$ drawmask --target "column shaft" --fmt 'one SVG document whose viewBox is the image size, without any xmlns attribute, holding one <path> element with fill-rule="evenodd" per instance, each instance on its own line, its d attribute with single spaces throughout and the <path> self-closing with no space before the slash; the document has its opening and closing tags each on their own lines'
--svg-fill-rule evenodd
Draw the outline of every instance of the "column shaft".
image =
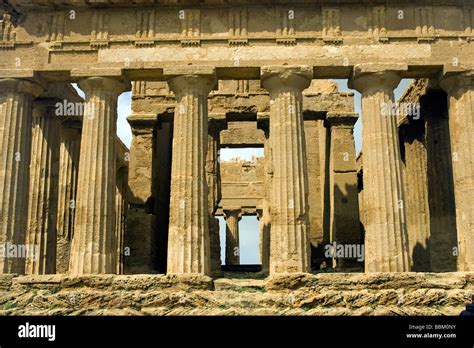
<svg viewBox="0 0 474 348">
<path fill-rule="evenodd" d="M 302 111 L 302 90 L 310 85 L 312 74 L 312 69 L 305 67 L 263 67 L 262 72 L 262 84 L 270 93 L 271 98 L 270 107 L 270 140 L 272 152 L 273 177 L 272 188 L 272 203 L 271 212 L 272 226 L 270 268 L 270 273 L 295 272 L 310 272 L 310 253 L 307 208 L 307 180 L 305 140 Z"/>
<path fill-rule="evenodd" d="M 27 258 L 25 270 L 26 274 L 52 274 L 56 272 L 56 248 L 57 232 L 56 227 L 57 208 L 60 140 L 59 135 L 60 126 L 58 118 L 54 112 L 54 106 L 55 100 L 36 100 L 33 110 L 33 118 L 30 175 L 30 182 L 28 212 L 28 219 L 26 239 L 26 244 L 35 247 L 38 253 L 34 258 Z"/>
<path fill-rule="evenodd" d="M 116 180 L 116 151 L 115 147 L 117 112 L 117 97 L 125 88 L 123 83 L 110 78 L 93 77 L 82 80 L 78 83 L 86 95 L 86 102 L 81 141 L 80 165 L 78 177 L 77 207 L 75 220 L 74 235 L 71 247 L 70 267 L 69 269 L 72 274 L 92 274 L 115 273 L 116 269 L 115 212 Z"/>
<path fill-rule="evenodd" d="M 264 195 L 262 205 L 262 210 L 259 219 L 260 245 L 260 261 L 263 272 L 268 272 L 270 263 L 270 241 L 271 219 L 270 207 L 272 188 L 271 190 L 272 182 L 272 176 L 271 153 L 268 124 L 263 131 L 265 135 L 264 146 Z"/>
<path fill-rule="evenodd" d="M 219 220 L 214 215 L 218 206 L 218 204 L 221 198 L 220 179 L 219 148 L 220 150 L 220 128 L 210 122 L 209 127 L 208 144 L 206 162 L 206 176 L 208 187 L 209 217 L 210 252 L 211 273 L 214 275 L 221 275 L 221 253 L 219 227 Z"/>
<path fill-rule="evenodd" d="M 240 253 L 239 234 L 239 230 L 240 210 L 233 210 L 231 211 L 225 211 L 226 223 L 226 257 L 225 261 L 226 265 L 240 265 Z"/>
<path fill-rule="evenodd" d="M 156 115 L 148 117 L 144 115 L 132 115 L 127 118 L 132 130 L 132 140 L 130 150 L 129 175 L 129 207 L 126 233 L 124 237 L 124 245 L 130 249 L 130 254 L 124 257 L 124 273 L 129 274 L 155 273 L 159 270 L 155 265 L 157 260 L 158 248 L 156 241 L 157 229 L 156 217 L 153 213 L 154 194 L 153 193 L 153 162 L 160 162 L 160 171 L 163 167 L 163 163 L 157 159 L 158 155 L 153 150 L 156 141 L 155 132 Z"/>
<path fill-rule="evenodd" d="M 423 124 L 418 121 L 411 121 L 410 123 L 401 127 L 403 138 L 405 154 L 405 187 L 406 209 L 407 227 L 409 251 L 411 258 L 411 271 L 431 271 L 429 244 L 430 238 L 429 215 L 427 176 L 427 157 L 425 143 L 425 137 Z"/>
<path fill-rule="evenodd" d="M 405 204 L 402 179 L 400 149 L 395 115 L 382 114 L 383 106 L 393 101 L 393 89 L 398 85 L 400 78 L 395 72 L 359 73 L 356 68 L 355 74 L 350 84 L 362 93 L 362 108 L 364 179 L 365 243 L 365 272 L 403 272 L 409 270 L 408 246 L 407 242 L 406 221 L 404 209 Z"/>
<path fill-rule="evenodd" d="M 27 221 L 27 211 L 29 180 L 29 170 L 31 151 L 31 115 L 33 98 L 41 92 L 39 85 L 25 80 L 3 79 L 0 83 L 0 245 L 8 251 L 11 246 L 19 246 L 25 243 L 25 233 Z M 12 257 L 8 254 L 0 258 L 0 273 L 24 273 L 25 258 Z"/>
<path fill-rule="evenodd" d="M 451 75 L 441 81 L 441 87 L 448 92 L 449 108 L 449 124 L 451 144 L 456 210 L 456 222 L 458 234 L 459 248 L 460 270 L 465 271 L 474 271 L 474 151 L 474 72 L 469 72 Z"/>
<path fill-rule="evenodd" d="M 116 230 L 115 234 L 116 242 L 116 274 L 123 274 L 123 261 L 124 241 L 124 237 L 126 222 L 128 204 L 127 203 L 126 198 L 128 175 L 127 167 L 123 167 L 117 171 L 116 194 L 115 204 L 116 220 L 116 224 L 115 226 Z"/>
<path fill-rule="evenodd" d="M 425 139 L 427 158 L 427 176 L 429 204 L 430 235 L 429 242 L 431 271 L 438 272 L 457 271 L 458 253 L 454 251 L 459 248 L 457 239 L 456 218 L 452 161 L 452 154 L 450 142 L 447 102 L 447 94 L 443 91 L 433 91 L 420 98 L 421 112 L 425 121 Z"/>
<path fill-rule="evenodd" d="M 76 208 L 77 176 L 78 176 L 80 145 L 80 129 L 67 128 L 64 124 L 61 130 L 61 138 L 59 164 L 58 207 L 57 226 L 57 242 L 56 273 L 67 273 L 69 264 L 71 243 L 74 233 L 74 219 Z"/>
<path fill-rule="evenodd" d="M 336 242 L 336 245 L 350 245 L 354 247 L 350 250 L 361 250 L 359 246 L 361 242 L 360 233 L 360 226 L 358 196 L 357 177 L 355 146 L 353 132 L 354 125 L 359 115 L 352 113 L 331 112 L 327 114 L 326 121 L 330 129 L 330 162 L 329 167 L 330 195 L 330 232 L 331 244 Z M 342 258 L 337 258 L 335 266 L 339 268 L 348 267 L 356 267 L 360 255 L 351 254 L 353 255 L 346 255 Z"/>
<path fill-rule="evenodd" d="M 215 84 L 215 80 L 206 76 L 190 75 L 182 75 L 171 79 L 169 83 L 170 87 L 175 93 L 177 101 L 177 106 L 175 110 L 172 161 L 169 236 L 168 245 L 168 258 L 167 269 L 168 273 L 190 273 L 210 274 L 210 250 L 209 233 L 208 196 L 205 169 L 206 153 L 208 141 L 207 97 L 211 89 Z"/>
</svg>

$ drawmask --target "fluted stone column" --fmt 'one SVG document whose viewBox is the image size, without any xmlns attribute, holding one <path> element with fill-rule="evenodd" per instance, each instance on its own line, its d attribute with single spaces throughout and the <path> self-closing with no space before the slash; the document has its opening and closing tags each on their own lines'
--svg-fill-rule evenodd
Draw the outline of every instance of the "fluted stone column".
<svg viewBox="0 0 474 348">
<path fill-rule="evenodd" d="M 31 116 L 33 99 L 43 91 L 39 84 L 19 79 L 0 79 L 0 215 L 0 245 L 7 249 L 12 245 L 17 247 L 25 243 L 25 233 L 27 221 L 27 211 L 29 183 L 29 170 L 31 151 Z M 0 273 L 24 273 L 25 262 L 23 258 L 5 256 L 0 258 Z"/>
<path fill-rule="evenodd" d="M 78 175 L 81 135 L 80 124 L 70 128 L 67 123 L 62 125 L 60 139 L 61 137 L 59 164 L 58 206 L 57 223 L 57 240 L 56 273 L 65 273 L 68 271 L 70 255 L 70 250 L 74 227 L 74 218 L 76 210 L 77 177 Z"/>
<path fill-rule="evenodd" d="M 59 162 L 60 140 L 60 126 L 58 116 L 55 115 L 55 107 L 56 99 L 41 99 L 35 101 L 33 106 L 30 181 L 28 211 L 28 220 L 26 238 L 26 244 L 35 247 L 38 253 L 35 257 L 26 259 L 25 274 L 52 274 L 56 272 L 56 246 L 57 232 L 56 228 L 58 188 Z"/>
<path fill-rule="evenodd" d="M 238 225 L 241 218 L 241 210 L 225 210 L 224 212 L 226 223 L 226 250 L 225 265 L 240 265 L 240 255 L 239 232 L 239 227 Z"/>
<path fill-rule="evenodd" d="M 409 253 L 411 257 L 411 271 L 422 271 L 426 272 L 431 270 L 430 259 L 430 234 L 429 217 L 430 215 L 428 201 L 427 156 L 425 144 L 425 134 L 423 121 L 417 121 L 413 120 L 399 128 L 403 135 L 403 139 L 405 154 L 405 169 L 404 173 L 405 183 L 406 212 Z"/>
<path fill-rule="evenodd" d="M 342 245 L 352 245 L 356 248 L 351 250 L 361 250 L 361 248 L 356 249 L 361 244 L 360 231 L 357 178 L 356 156 L 353 130 L 358 117 L 358 113 L 336 112 L 328 112 L 326 122 L 330 130 L 330 162 L 329 166 L 330 198 L 330 242 Z M 346 257 L 336 259 L 336 267 L 340 268 L 345 267 L 358 266 L 357 261 L 357 255 L 346 255 Z"/>
<path fill-rule="evenodd" d="M 220 139 L 220 131 L 223 126 L 214 121 L 209 123 L 209 128 L 208 143 L 206 161 L 206 176 L 208 187 L 209 219 L 210 251 L 211 274 L 218 277 L 221 273 L 221 253 L 219 229 L 219 221 L 214 215 L 217 209 L 219 201 L 221 200 L 220 165 L 219 161 Z"/>
<path fill-rule="evenodd" d="M 400 78 L 398 74 L 392 71 L 378 72 L 356 66 L 350 82 L 351 87 L 359 91 L 362 95 L 362 111 L 363 143 L 362 147 L 364 166 L 364 190 L 365 234 L 365 272 L 402 272 L 409 271 L 409 262 L 405 214 L 404 209 L 405 204 L 402 179 L 400 150 L 396 117 L 382 114 L 383 104 L 393 100 L 393 89 L 398 85 Z"/>
<path fill-rule="evenodd" d="M 80 163 L 78 177 L 78 187 L 74 235 L 71 247 L 70 265 L 69 270 L 71 274 L 100 274 L 116 272 L 115 208 L 116 184 L 116 151 L 115 147 L 117 112 L 117 99 L 120 93 L 124 91 L 127 86 L 122 82 L 108 77 L 91 77 L 80 81 L 79 86 L 85 92 L 86 100 L 81 141 Z"/>
<path fill-rule="evenodd" d="M 458 257 L 459 253 L 454 251 L 459 249 L 457 238 L 455 203 L 452 161 L 452 154 L 450 142 L 447 97 L 446 93 L 441 90 L 429 92 L 420 98 L 420 110 L 425 123 L 425 140 L 427 160 L 427 177 L 429 212 L 429 223 L 430 233 L 429 244 L 431 271 L 439 272 L 457 271 Z"/>
<path fill-rule="evenodd" d="M 155 136 L 157 126 L 156 115 L 130 115 L 127 119 L 132 129 L 132 138 L 130 150 L 129 175 L 128 179 L 129 193 L 129 208 L 127 220 L 127 229 L 124 238 L 124 245 L 129 248 L 131 254 L 124 256 L 124 274 L 139 274 L 165 272 L 165 268 L 160 270 L 157 266 L 158 254 L 157 230 L 161 228 L 157 224 L 157 218 L 153 212 L 155 202 L 153 188 L 158 183 L 154 179 L 154 172 L 153 163 L 159 161 L 156 165 L 161 170 L 164 166 L 162 162 L 156 159 L 159 155 L 152 150 L 155 148 L 161 150 L 158 146 Z M 162 228 L 167 232 L 166 226 Z M 163 256 L 163 261 L 167 260 Z"/>
<path fill-rule="evenodd" d="M 267 122 L 263 128 L 265 137 L 264 142 L 264 196 L 262 202 L 262 210 L 258 212 L 260 240 L 260 260 L 262 272 L 268 272 L 270 263 L 270 242 L 271 220 L 270 204 L 271 198 L 272 174 L 273 176 L 271 161 L 271 152 L 269 136 L 269 126 Z"/>
<path fill-rule="evenodd" d="M 115 225 L 116 233 L 116 274 L 123 274 L 123 261 L 124 239 L 125 228 L 126 224 L 127 210 L 128 207 L 126 197 L 127 191 L 128 167 L 122 167 L 117 171 L 116 190 L 115 208 L 116 216 L 116 227 Z"/>
<path fill-rule="evenodd" d="M 208 143 L 208 123 L 207 98 L 210 91 L 217 83 L 213 75 L 182 75 L 170 78 L 169 83 L 170 88 L 175 94 L 177 103 L 174 119 L 171 185 L 170 213 L 167 272 L 173 274 L 210 274 L 210 248 L 209 233 L 208 198 L 205 168 L 206 154 Z"/>
<path fill-rule="evenodd" d="M 449 124 L 451 139 L 452 162 L 453 168 L 456 211 L 456 217 L 459 246 L 460 271 L 474 271 L 474 136 L 474 70 L 469 72 L 448 74 L 440 83 L 441 87 L 448 93 L 449 109 Z"/>
<path fill-rule="evenodd" d="M 272 163 L 273 167 L 271 216 L 272 224 L 270 264 L 270 273 L 295 272 L 310 272 L 310 253 L 307 208 L 308 206 L 307 187 L 306 153 L 302 109 L 302 90 L 308 87 L 312 78 L 312 68 L 295 66 L 277 67 L 262 67 L 262 84 L 270 93 L 270 146 L 272 150 Z"/>
</svg>

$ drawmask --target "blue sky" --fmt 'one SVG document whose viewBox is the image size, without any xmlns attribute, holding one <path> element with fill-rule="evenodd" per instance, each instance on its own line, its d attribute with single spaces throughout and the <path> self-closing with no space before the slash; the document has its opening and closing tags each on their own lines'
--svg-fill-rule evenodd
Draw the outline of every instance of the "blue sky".
<svg viewBox="0 0 474 348">
<path fill-rule="evenodd" d="M 241 264 L 259 264 L 259 222 L 255 216 L 243 216 L 239 223 L 241 260 Z M 132 135 L 130 127 L 126 119 L 131 113 L 131 92 L 126 92 L 121 94 L 118 100 L 118 110 L 117 133 L 124 144 L 130 147 Z M 263 156 L 263 149 L 222 149 L 221 154 L 221 160 L 224 161 L 234 157 L 241 157 L 242 159 L 249 160 L 254 156 Z M 354 106 L 355 112 L 361 114 L 361 98 L 360 93 L 347 87 L 347 80 L 333 80 L 338 86 L 340 92 L 354 92 Z M 360 117 L 355 126 L 354 131 L 355 143 L 356 151 L 359 152 L 362 145 L 362 132 L 361 119 Z M 223 265 L 225 258 L 225 221 L 223 217 L 219 217 L 221 245 L 221 258 Z M 404 79 L 394 91 L 395 97 L 396 101 L 410 82 L 410 79 Z M 83 96 L 85 95 L 78 89 L 79 93 Z"/>
</svg>

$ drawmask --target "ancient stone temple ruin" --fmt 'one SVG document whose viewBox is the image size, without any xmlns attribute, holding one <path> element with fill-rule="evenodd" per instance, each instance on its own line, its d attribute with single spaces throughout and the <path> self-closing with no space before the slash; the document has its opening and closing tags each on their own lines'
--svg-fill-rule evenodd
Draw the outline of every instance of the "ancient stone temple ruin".
<svg viewBox="0 0 474 348">
<path fill-rule="evenodd" d="M 247 214 L 259 218 L 260 274 L 274 276 L 322 271 L 371 273 L 440 272 L 474 272 L 474 6 L 470 1 L 456 0 L 389 3 L 385 1 L 362 2 L 356 0 L 311 2 L 294 0 L 279 4 L 213 0 L 191 1 L 158 0 L 136 1 L 37 1 L 11 0 L 2 2 L 0 28 L 0 238 L 5 252 L 0 259 L 0 274 L 42 275 L 161 274 L 222 277 L 221 250 L 225 247 L 225 266 L 239 266 L 239 219 Z M 133 134 L 130 150 L 117 137 L 117 101 L 121 92 L 132 91 L 132 112 L 127 118 Z M 334 79 L 348 79 L 348 87 L 361 93 L 362 152 L 355 153 L 354 126 L 360 117 L 354 108 L 354 93 L 339 92 Z M 249 161 L 219 161 L 222 148 L 262 147 L 265 156 Z M 393 112 L 393 92 L 402 79 L 414 79 L 398 102 L 417 108 Z M 362 259 L 335 254 L 336 246 L 363 247 Z M 219 216 L 226 220 L 226 239 L 219 238 Z M 32 247 L 37 257 L 17 257 L 20 252 Z M 85 95 L 84 101 L 70 84 L 77 83 Z"/>
</svg>

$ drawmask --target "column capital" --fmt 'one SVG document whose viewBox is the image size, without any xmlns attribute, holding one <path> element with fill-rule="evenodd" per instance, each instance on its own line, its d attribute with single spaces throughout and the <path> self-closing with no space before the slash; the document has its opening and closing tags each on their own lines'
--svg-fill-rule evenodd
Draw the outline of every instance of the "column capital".
<svg viewBox="0 0 474 348">
<path fill-rule="evenodd" d="M 359 114 L 355 112 L 333 111 L 334 112 L 329 112 L 327 113 L 325 121 L 327 122 L 330 127 L 343 127 L 347 128 L 348 127 L 353 128 L 355 123 L 357 122 L 359 115 Z"/>
<path fill-rule="evenodd" d="M 24 79 L 10 78 L 6 78 L 4 79 L 0 79 L 0 93 L 7 93 L 11 92 L 22 93 L 31 95 L 35 97 L 39 96 L 45 89 L 39 84 L 35 82 Z"/>
<path fill-rule="evenodd" d="M 94 90 L 104 90 L 109 91 L 116 94 L 117 96 L 123 92 L 128 89 L 129 82 L 122 79 L 111 77 L 107 77 L 96 76 L 92 77 L 88 77 L 80 80 L 78 82 L 79 87 L 87 94 L 89 94 Z"/>
<path fill-rule="evenodd" d="M 127 120 L 131 127 L 133 133 L 135 134 L 152 133 L 156 124 L 158 123 L 157 114 L 132 114 L 127 117 Z"/>
<path fill-rule="evenodd" d="M 362 94 L 367 94 L 379 90 L 387 90 L 391 92 L 397 87 L 401 80 L 401 72 L 407 70 L 407 65 L 403 64 L 362 64 L 354 66 L 354 67 L 348 83 L 349 88 L 355 89 Z"/>
<path fill-rule="evenodd" d="M 440 87 L 448 93 L 454 96 L 458 92 L 462 92 L 463 90 L 470 89 L 474 88 L 474 70 L 469 70 L 465 71 L 446 72 L 439 82 Z"/>
<path fill-rule="evenodd" d="M 261 68 L 261 82 L 263 87 L 269 91 L 271 95 L 275 93 L 297 90 L 301 91 L 307 88 L 311 83 L 313 76 L 313 68 L 309 66 L 265 66 Z"/>
<path fill-rule="evenodd" d="M 207 96 L 212 89 L 216 88 L 217 84 L 217 79 L 215 74 L 187 74 L 183 75 L 173 76 L 168 79 L 168 83 L 170 88 L 175 94 L 178 98 L 182 95 L 187 93 L 196 92 Z"/>
<path fill-rule="evenodd" d="M 242 210 L 240 209 L 224 209 L 223 211 L 224 217 L 226 220 L 230 217 L 234 217 L 235 218 L 239 221 L 242 217 Z"/>
</svg>

